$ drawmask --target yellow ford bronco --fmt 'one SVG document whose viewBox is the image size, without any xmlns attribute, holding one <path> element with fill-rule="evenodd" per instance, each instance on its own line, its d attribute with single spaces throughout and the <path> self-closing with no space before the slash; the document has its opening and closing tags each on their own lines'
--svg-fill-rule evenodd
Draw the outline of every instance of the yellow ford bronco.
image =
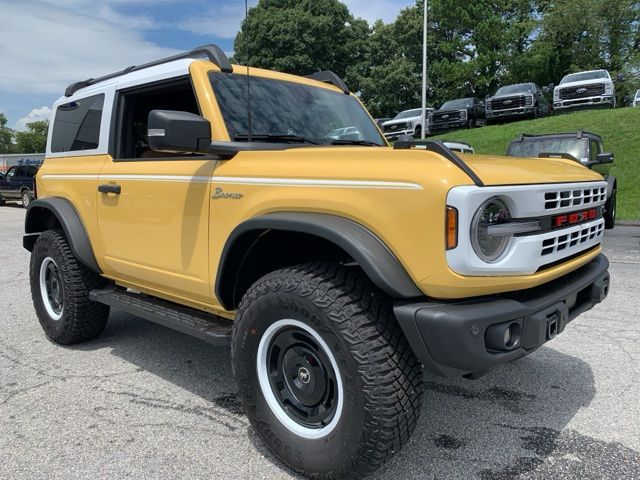
<svg viewBox="0 0 640 480">
<path fill-rule="evenodd" d="M 44 164 L 37 174 L 36 200 L 28 207 L 23 244 L 31 253 L 30 278 L 34 306 L 45 333 L 54 343 L 69 344 L 95 338 L 105 327 L 111 306 L 218 345 L 230 345 L 232 368 L 239 395 L 253 427 L 278 458 L 298 471 L 325 478 L 360 477 L 381 466 L 412 434 L 420 412 L 422 366 L 439 376 L 476 378 L 492 368 L 527 355 L 562 331 L 573 318 L 605 299 L 609 287 L 608 262 L 601 252 L 607 183 L 599 175 L 574 161 L 559 158 L 523 159 L 454 153 L 442 143 L 401 139 L 392 148 L 360 102 L 337 75 L 326 71 L 303 77 L 232 65 L 219 47 L 209 46 L 71 85 L 54 105 Z"/>
</svg>

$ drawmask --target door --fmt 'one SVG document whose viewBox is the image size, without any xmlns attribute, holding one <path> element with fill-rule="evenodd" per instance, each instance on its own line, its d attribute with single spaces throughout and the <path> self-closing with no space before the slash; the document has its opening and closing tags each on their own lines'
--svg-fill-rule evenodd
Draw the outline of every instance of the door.
<svg viewBox="0 0 640 480">
<path fill-rule="evenodd" d="M 209 248 L 209 213 L 210 181 L 216 161 L 198 156 L 177 156 L 155 152 L 149 149 L 146 135 L 148 114 L 152 109 L 178 110 L 200 113 L 189 78 L 148 87 L 119 92 L 117 103 L 121 111 L 116 128 L 117 147 L 110 161 L 105 162 L 98 181 L 98 227 L 106 275 L 171 297 L 182 298 L 209 303 L 214 295 L 210 287 Z"/>
<path fill-rule="evenodd" d="M 14 166 L 9 169 L 4 177 L 0 182 L 0 195 L 6 198 L 19 198 L 20 195 L 19 190 L 19 182 L 18 169 L 22 167 Z"/>
</svg>

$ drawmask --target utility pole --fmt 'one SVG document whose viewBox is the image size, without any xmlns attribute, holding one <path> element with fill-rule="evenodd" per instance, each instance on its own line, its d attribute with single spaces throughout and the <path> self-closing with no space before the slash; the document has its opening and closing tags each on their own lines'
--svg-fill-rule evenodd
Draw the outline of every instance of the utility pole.
<svg viewBox="0 0 640 480">
<path fill-rule="evenodd" d="M 423 53 L 422 76 L 422 101 L 421 124 L 421 139 L 426 139 L 426 128 L 427 124 L 426 111 L 427 77 L 427 7 L 427 0 L 424 0 L 423 24 Z"/>
</svg>

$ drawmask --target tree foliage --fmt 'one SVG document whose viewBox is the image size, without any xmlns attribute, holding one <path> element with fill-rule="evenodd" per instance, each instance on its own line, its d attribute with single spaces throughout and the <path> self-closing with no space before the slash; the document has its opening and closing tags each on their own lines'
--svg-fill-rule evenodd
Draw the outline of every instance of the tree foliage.
<svg viewBox="0 0 640 480">
<path fill-rule="evenodd" d="M 2 113 L 0 113 L 0 154 L 5 153 L 12 153 L 14 148 L 13 143 L 13 137 L 14 133 L 7 125 L 7 120 L 6 116 Z"/>
<path fill-rule="evenodd" d="M 14 148 L 16 153 L 40 153 L 45 151 L 48 127 L 48 121 L 34 121 L 36 122 L 26 123 L 26 131 L 15 131 L 15 146 Z"/>
</svg>

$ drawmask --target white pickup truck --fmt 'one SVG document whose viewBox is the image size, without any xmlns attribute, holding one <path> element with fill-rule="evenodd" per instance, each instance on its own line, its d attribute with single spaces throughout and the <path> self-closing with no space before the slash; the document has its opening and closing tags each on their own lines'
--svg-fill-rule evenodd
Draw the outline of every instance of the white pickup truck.
<svg viewBox="0 0 640 480">
<path fill-rule="evenodd" d="M 564 76 L 559 85 L 554 88 L 553 105 L 555 110 L 557 111 L 583 107 L 602 107 L 615 108 L 616 104 L 614 83 L 607 70 L 593 70 L 574 73 Z"/>
</svg>

